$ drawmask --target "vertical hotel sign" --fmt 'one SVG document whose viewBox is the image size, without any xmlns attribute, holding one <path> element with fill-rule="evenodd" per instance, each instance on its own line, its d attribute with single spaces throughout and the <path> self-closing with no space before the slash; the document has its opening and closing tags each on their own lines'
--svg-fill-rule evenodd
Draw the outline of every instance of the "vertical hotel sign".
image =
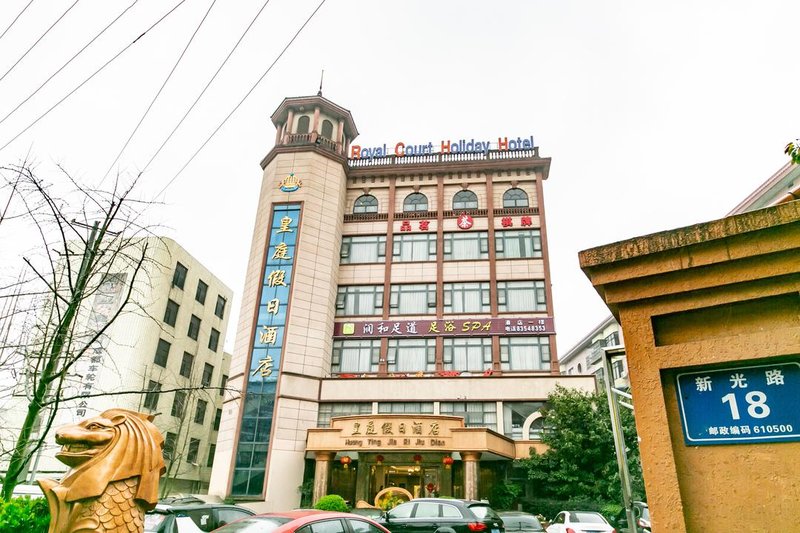
<svg viewBox="0 0 800 533">
<path fill-rule="evenodd" d="M 301 211 L 301 204 L 274 205 L 262 280 L 255 333 L 248 372 L 248 380 L 238 441 L 231 492 L 235 496 L 258 496 L 262 494 L 264 484 L 267 454 L 271 429 L 277 382 L 285 336 L 287 309 L 291 284 L 294 276 L 293 270 Z"/>
</svg>

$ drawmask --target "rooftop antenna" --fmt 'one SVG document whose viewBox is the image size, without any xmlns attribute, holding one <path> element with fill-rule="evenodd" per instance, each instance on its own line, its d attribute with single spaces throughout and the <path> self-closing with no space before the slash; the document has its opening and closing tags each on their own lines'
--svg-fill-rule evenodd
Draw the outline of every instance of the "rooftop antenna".
<svg viewBox="0 0 800 533">
<path fill-rule="evenodd" d="M 322 90 L 324 75 L 324 70 L 323 68 L 321 74 L 319 90 L 318 91 L 317 96 L 322 96 Z"/>
</svg>

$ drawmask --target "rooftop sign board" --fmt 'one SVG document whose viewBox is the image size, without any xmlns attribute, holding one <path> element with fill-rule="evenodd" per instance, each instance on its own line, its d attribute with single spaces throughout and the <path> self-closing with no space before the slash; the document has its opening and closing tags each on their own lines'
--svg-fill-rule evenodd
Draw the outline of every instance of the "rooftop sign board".
<svg viewBox="0 0 800 533">
<path fill-rule="evenodd" d="M 390 153 L 390 148 L 385 144 L 373 147 L 363 147 L 359 145 L 350 145 L 350 159 L 369 159 L 394 155 L 398 157 L 426 155 L 437 153 L 447 154 L 464 153 L 487 153 L 493 149 L 501 151 L 531 150 L 535 147 L 533 135 L 523 138 L 498 137 L 497 142 L 493 143 L 489 140 L 484 141 L 473 139 L 443 140 L 438 143 L 429 142 L 420 144 L 412 144 L 401 141 L 396 143 Z"/>
</svg>

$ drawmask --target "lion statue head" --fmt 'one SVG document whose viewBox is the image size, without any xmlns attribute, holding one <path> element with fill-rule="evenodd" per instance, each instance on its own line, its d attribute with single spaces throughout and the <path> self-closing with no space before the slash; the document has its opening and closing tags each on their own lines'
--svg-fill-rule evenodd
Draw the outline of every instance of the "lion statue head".
<svg viewBox="0 0 800 533">
<path fill-rule="evenodd" d="M 77 424 L 58 428 L 55 441 L 63 447 L 55 457 L 72 468 L 60 483 L 65 488 L 64 501 L 69 502 L 100 496 L 109 483 L 134 477 L 140 477 L 135 497 L 146 510 L 154 507 L 158 499 L 158 482 L 165 469 L 162 453 L 164 439 L 152 421 L 154 416 L 123 409 L 109 409 L 97 417 L 85 420 Z"/>
</svg>

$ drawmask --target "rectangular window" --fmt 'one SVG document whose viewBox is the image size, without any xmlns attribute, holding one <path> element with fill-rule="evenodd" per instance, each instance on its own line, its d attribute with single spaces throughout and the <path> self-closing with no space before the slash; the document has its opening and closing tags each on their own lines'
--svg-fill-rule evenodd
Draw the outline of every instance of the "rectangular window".
<svg viewBox="0 0 800 533">
<path fill-rule="evenodd" d="M 175 326 L 179 308 L 179 304 L 172 300 L 168 299 L 165 312 L 163 321 L 167 324 L 174 327 Z"/>
<path fill-rule="evenodd" d="M 213 431 L 218 431 L 220 426 L 221 419 L 222 413 L 222 409 L 218 408 L 216 411 L 214 420 L 213 425 Z"/>
<path fill-rule="evenodd" d="M 215 307 L 215 315 L 221 319 L 224 318 L 224 313 L 226 305 L 226 299 L 219 294 L 217 300 Z"/>
<path fill-rule="evenodd" d="M 182 418 L 184 414 L 187 394 L 183 391 L 176 391 L 175 393 L 173 402 L 171 410 L 171 416 Z"/>
<path fill-rule="evenodd" d="M 433 402 L 384 402 L 378 404 L 378 414 L 433 414 Z"/>
<path fill-rule="evenodd" d="M 163 339 L 159 339 L 159 340 L 154 360 L 154 363 L 162 367 L 166 367 L 171 344 Z"/>
<path fill-rule="evenodd" d="M 196 465 L 199 452 L 200 443 L 200 439 L 191 438 L 190 441 L 187 456 L 187 462 L 191 464 L 195 464 Z"/>
<path fill-rule="evenodd" d="M 166 432 L 163 447 L 163 455 L 166 460 L 172 459 L 174 453 L 177 440 L 177 434 L 170 432 Z"/>
<path fill-rule="evenodd" d="M 386 235 L 378 236 L 343 236 L 340 254 L 341 264 L 362 263 L 377 263 L 385 261 L 386 251 Z"/>
<path fill-rule="evenodd" d="M 466 283 L 445 283 L 443 295 L 444 297 L 444 313 L 484 313 L 490 311 L 490 288 L 488 282 L 470 282 Z"/>
<path fill-rule="evenodd" d="M 195 413 L 194 422 L 201 425 L 204 423 L 207 406 L 207 401 L 198 399 Z"/>
<path fill-rule="evenodd" d="M 498 303 L 500 312 L 528 312 L 547 311 L 545 292 L 545 286 L 544 281 L 527 280 L 529 281 L 512 281 L 498 282 Z"/>
<path fill-rule="evenodd" d="M 193 364 L 194 359 L 194 355 L 187 352 L 184 352 L 179 373 L 182 376 L 189 378 L 191 375 Z"/>
<path fill-rule="evenodd" d="M 187 333 L 188 336 L 194 340 L 198 339 L 201 321 L 201 319 L 195 315 L 191 315 L 190 321 Z"/>
<path fill-rule="evenodd" d="M 198 284 L 197 286 L 195 298 L 197 302 L 203 304 L 205 303 L 208 287 L 206 283 L 201 280 L 198 280 Z"/>
<path fill-rule="evenodd" d="M 431 371 L 435 370 L 435 339 L 431 338 L 424 339 L 389 339 L 387 355 L 388 372 L 408 372 Z"/>
<path fill-rule="evenodd" d="M 330 427 L 330 422 L 332 417 L 352 415 L 368 414 L 372 413 L 372 403 L 324 403 L 319 405 L 318 418 L 317 427 Z"/>
<path fill-rule="evenodd" d="M 225 389 L 227 385 L 228 377 L 228 375 L 222 375 L 220 385 L 219 395 L 222 396 L 224 395 Z"/>
<path fill-rule="evenodd" d="M 391 289 L 390 306 L 393 310 L 393 314 L 427 314 L 435 312 L 436 304 L 436 284 L 403 284 L 401 285 L 392 285 Z"/>
<path fill-rule="evenodd" d="M 507 230 L 495 232 L 495 242 L 497 259 L 521 258 L 537 258 L 542 257 L 542 248 L 540 230 L 536 229 L 530 229 L 526 230 Z"/>
<path fill-rule="evenodd" d="M 354 373 L 377 372 L 379 363 L 381 340 L 340 340 L 334 341 L 332 355 L 332 366 L 331 371 L 335 373 Z"/>
<path fill-rule="evenodd" d="M 147 391 L 144 398 L 144 407 L 148 409 L 153 411 L 157 409 L 158 401 L 162 384 L 151 380 L 149 380 Z"/>
<path fill-rule="evenodd" d="M 211 385 L 214 368 L 210 363 L 205 363 L 202 377 L 201 384 L 204 388 Z"/>
<path fill-rule="evenodd" d="M 465 425 L 468 427 L 485 427 L 497 431 L 497 411 L 495 402 L 440 402 L 440 414 L 444 415 L 459 416 L 464 418 Z"/>
<path fill-rule="evenodd" d="M 423 261 L 431 261 L 436 260 L 436 252 L 437 237 L 435 233 L 419 233 L 415 234 L 403 234 L 394 236 L 393 245 L 393 261 L 398 262 Z"/>
<path fill-rule="evenodd" d="M 458 337 L 444 339 L 443 354 L 444 369 L 452 371 L 482 372 L 492 368 L 492 338 L 487 338 Z"/>
<path fill-rule="evenodd" d="M 209 468 L 213 467 L 215 453 L 216 449 L 216 444 L 210 444 L 206 466 Z"/>
<path fill-rule="evenodd" d="M 208 348 L 214 352 L 217 352 L 219 342 L 220 332 L 214 328 L 211 328 L 209 337 Z"/>
<path fill-rule="evenodd" d="M 347 286 L 339 287 L 337 295 L 336 308 L 336 316 L 353 316 L 380 315 L 382 311 L 383 301 L 383 285 L 365 285 L 361 286 Z"/>
<path fill-rule="evenodd" d="M 175 270 L 173 276 L 172 285 L 180 289 L 184 288 L 186 277 L 188 270 L 184 265 L 179 262 L 177 262 Z"/>
<path fill-rule="evenodd" d="M 620 345 L 619 332 L 615 331 L 605 337 L 605 346 L 615 346 Z"/>
<path fill-rule="evenodd" d="M 523 435 L 523 428 L 527 420 L 545 406 L 544 402 L 509 402 L 507 401 L 503 403 L 503 418 L 504 426 L 503 431 L 506 436 L 516 440 L 538 439 L 540 437 L 542 418 L 535 418 L 527 435 Z M 535 420 L 539 421 L 538 425 Z"/>
<path fill-rule="evenodd" d="M 612 362 L 612 369 L 614 378 L 617 379 L 623 377 L 625 373 L 624 361 L 622 359 L 618 359 Z"/>
<path fill-rule="evenodd" d="M 444 260 L 472 260 L 487 259 L 489 250 L 488 241 L 488 232 L 484 231 L 475 231 L 471 232 L 444 233 L 443 252 Z"/>
<path fill-rule="evenodd" d="M 550 370 L 550 346 L 548 337 L 505 337 L 500 339 L 500 350 L 501 366 L 502 370 Z"/>
</svg>

